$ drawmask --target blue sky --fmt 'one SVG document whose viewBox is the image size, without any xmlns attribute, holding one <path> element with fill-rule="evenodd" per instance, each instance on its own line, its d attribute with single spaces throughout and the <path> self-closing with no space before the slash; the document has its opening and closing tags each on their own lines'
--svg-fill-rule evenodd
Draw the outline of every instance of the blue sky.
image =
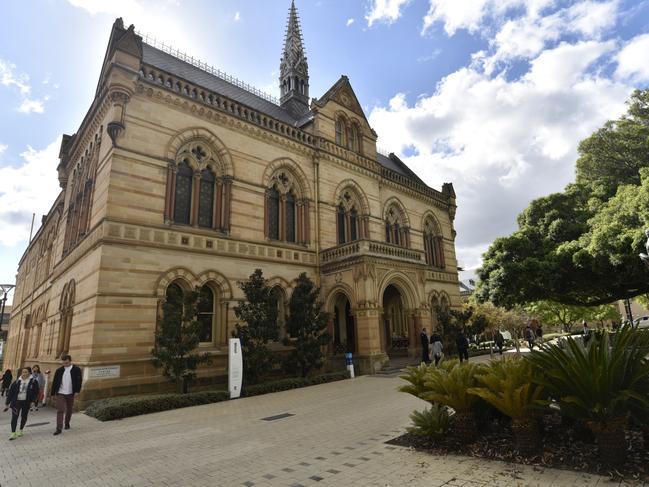
<svg viewBox="0 0 649 487">
<path fill-rule="evenodd" d="M 611 0 L 571 2 L 554 0 L 297 0 L 309 63 L 311 96 L 320 97 L 342 74 L 347 74 L 379 138 L 379 146 L 399 153 L 424 180 L 438 189 L 443 181 L 453 181 L 458 194 L 457 251 L 461 266 L 474 270 L 491 240 L 515 229 L 515 216 L 535 197 L 562 189 L 573 177 L 577 143 L 607 119 L 619 116 L 632 89 L 649 85 L 649 1 Z M 119 15 L 136 29 L 276 95 L 277 76 L 289 0 L 157 0 L 43 0 L 3 2 L 0 33 L 0 282 L 12 282 L 28 238 L 32 212 L 36 214 L 36 227 L 58 192 L 56 170 L 60 134 L 75 132 L 92 100 L 111 25 Z"/>
</svg>

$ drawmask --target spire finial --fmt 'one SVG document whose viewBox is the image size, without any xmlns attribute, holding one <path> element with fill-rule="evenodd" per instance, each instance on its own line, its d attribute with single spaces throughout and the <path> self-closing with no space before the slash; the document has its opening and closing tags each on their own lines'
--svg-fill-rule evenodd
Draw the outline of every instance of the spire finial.
<svg viewBox="0 0 649 487">
<path fill-rule="evenodd" d="M 298 15 L 294 0 L 292 0 L 288 18 L 285 38 L 285 42 L 280 65 L 280 77 L 281 105 L 286 107 L 290 111 L 300 115 L 308 111 L 309 106 L 308 85 L 308 67 Z"/>
</svg>

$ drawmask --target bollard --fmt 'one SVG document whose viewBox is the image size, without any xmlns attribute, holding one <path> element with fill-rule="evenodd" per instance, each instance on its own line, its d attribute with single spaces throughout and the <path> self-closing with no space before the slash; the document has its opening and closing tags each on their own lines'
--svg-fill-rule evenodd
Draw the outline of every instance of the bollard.
<svg viewBox="0 0 649 487">
<path fill-rule="evenodd" d="M 349 372 L 350 378 L 354 378 L 355 376 L 354 371 L 354 367 L 352 357 L 352 353 L 348 351 L 345 355 L 346 359 L 346 363 L 347 371 Z"/>
</svg>

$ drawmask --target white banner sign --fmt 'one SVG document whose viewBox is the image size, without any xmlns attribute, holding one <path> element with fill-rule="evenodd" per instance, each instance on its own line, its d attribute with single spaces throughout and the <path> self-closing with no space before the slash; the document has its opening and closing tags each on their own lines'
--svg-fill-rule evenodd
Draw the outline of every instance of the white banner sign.
<svg viewBox="0 0 649 487">
<path fill-rule="evenodd" d="M 230 399 L 232 399 L 240 397 L 243 373 L 242 366 L 242 356 L 240 340 L 237 338 L 229 338 L 228 372 L 229 388 Z"/>
</svg>

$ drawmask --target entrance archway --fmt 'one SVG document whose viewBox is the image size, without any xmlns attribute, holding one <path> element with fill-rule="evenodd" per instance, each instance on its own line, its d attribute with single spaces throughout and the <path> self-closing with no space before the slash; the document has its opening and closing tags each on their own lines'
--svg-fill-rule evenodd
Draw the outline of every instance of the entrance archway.
<svg viewBox="0 0 649 487">
<path fill-rule="evenodd" d="M 394 285 L 390 284 L 386 288 L 383 294 L 383 308 L 382 323 L 384 350 L 389 357 L 407 356 L 410 342 L 410 319 L 404 305 L 404 299 L 399 289 Z"/>
<path fill-rule="evenodd" d="M 357 349 L 356 342 L 357 337 L 355 317 L 352 312 L 350 301 L 344 293 L 340 292 L 335 296 L 333 307 L 333 354 L 342 354 L 346 352 L 356 353 Z"/>
</svg>

